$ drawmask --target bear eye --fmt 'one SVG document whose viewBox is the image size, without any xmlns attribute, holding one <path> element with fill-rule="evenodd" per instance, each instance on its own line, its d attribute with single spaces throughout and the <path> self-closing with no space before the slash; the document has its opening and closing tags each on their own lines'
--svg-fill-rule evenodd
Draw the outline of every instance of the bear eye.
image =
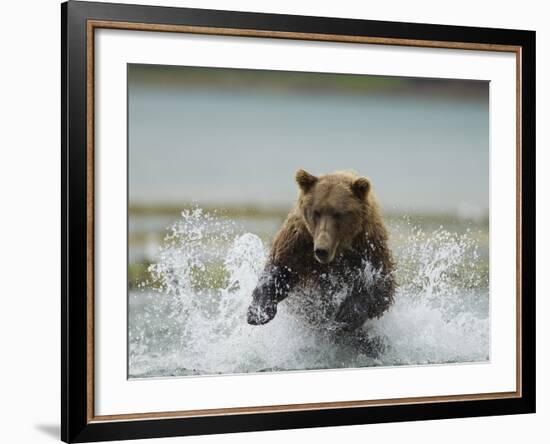
<svg viewBox="0 0 550 444">
<path fill-rule="evenodd" d="M 342 218 L 342 213 L 335 212 L 333 215 L 334 219 L 338 221 L 339 220 Z"/>
<path fill-rule="evenodd" d="M 318 219 L 320 216 L 320 212 L 316 210 L 315 211 L 314 209 L 313 214 L 314 219 Z"/>
</svg>

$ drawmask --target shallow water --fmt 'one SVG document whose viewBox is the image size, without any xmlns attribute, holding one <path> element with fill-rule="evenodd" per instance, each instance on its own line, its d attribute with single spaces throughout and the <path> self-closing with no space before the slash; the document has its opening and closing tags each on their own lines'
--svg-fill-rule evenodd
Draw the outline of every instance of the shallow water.
<svg viewBox="0 0 550 444">
<path fill-rule="evenodd" d="M 269 248 L 259 237 L 233 220 L 197 208 L 183 213 L 181 219 L 171 226 L 150 270 L 152 279 L 129 293 L 129 378 L 339 368 L 476 362 L 489 360 L 490 328 L 488 279 L 485 265 L 488 260 L 478 246 L 478 233 L 468 230 L 460 233 L 448 231 L 443 227 L 425 231 L 404 219 L 390 228 L 394 253 L 398 264 L 397 273 L 398 287 L 394 304 L 381 318 L 367 321 L 360 331 L 346 336 L 337 335 L 329 328 L 330 322 L 312 322 L 300 315 L 304 311 L 316 310 L 317 294 L 297 292 L 281 303 L 276 318 L 265 326 L 251 326 L 246 323 L 246 310 Z"/>
</svg>

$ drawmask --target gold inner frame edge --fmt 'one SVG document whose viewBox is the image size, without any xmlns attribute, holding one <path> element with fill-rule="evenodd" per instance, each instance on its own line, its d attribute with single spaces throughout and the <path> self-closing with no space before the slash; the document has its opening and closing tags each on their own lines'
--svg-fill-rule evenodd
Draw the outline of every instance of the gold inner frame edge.
<svg viewBox="0 0 550 444">
<path fill-rule="evenodd" d="M 121 21 L 87 20 L 87 86 L 87 156 L 87 291 L 87 423 L 170 418 L 187 418 L 192 417 L 303 411 L 413 404 L 518 398 L 522 396 L 522 363 L 521 260 L 522 253 L 521 230 L 522 224 L 521 203 L 522 195 L 521 190 L 522 116 L 521 101 L 522 95 L 521 60 L 522 46 L 478 43 L 389 38 L 259 30 L 125 22 Z M 516 315 L 516 391 L 442 396 L 432 396 L 371 400 L 348 401 L 228 408 L 120 414 L 95 416 L 94 411 L 94 264 L 94 42 L 95 28 L 141 31 L 188 33 L 194 34 L 301 40 L 346 43 L 353 43 L 431 48 L 454 49 L 515 53 L 516 59 Z"/>
</svg>

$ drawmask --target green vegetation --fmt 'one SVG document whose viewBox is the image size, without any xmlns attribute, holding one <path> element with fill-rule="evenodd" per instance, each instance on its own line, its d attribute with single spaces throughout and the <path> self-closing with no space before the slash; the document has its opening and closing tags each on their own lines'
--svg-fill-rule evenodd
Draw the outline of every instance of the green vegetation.
<svg viewBox="0 0 550 444">
<path fill-rule="evenodd" d="M 382 91 L 399 87 L 407 82 L 407 78 L 383 76 L 323 73 L 242 69 L 141 65 L 134 64 L 129 71 L 129 81 L 134 86 L 170 88 L 192 87 L 225 88 L 234 92 L 240 88 L 250 91 L 252 89 L 284 91 L 298 91 L 305 92 L 315 90 L 345 92 L 354 93 L 359 92 Z"/>
<path fill-rule="evenodd" d="M 279 207 L 263 208 L 255 206 L 233 206 L 229 207 L 201 205 L 201 207 L 205 212 L 214 214 L 223 217 L 245 219 L 264 219 L 277 218 L 283 220 L 288 214 L 290 207 Z M 414 212 L 405 214 L 385 210 L 383 213 L 385 218 L 388 223 L 405 220 L 413 225 L 423 226 L 428 225 L 441 225 L 446 226 L 466 223 L 454 214 L 448 213 L 416 213 Z M 174 204 L 166 203 L 153 205 L 136 203 L 131 203 L 128 208 L 128 213 L 129 217 L 133 217 L 148 216 L 152 217 L 171 216 L 178 217 L 183 211 L 195 209 L 196 205 L 188 203 Z M 481 220 L 476 222 L 475 225 L 488 226 L 488 214 Z"/>
<path fill-rule="evenodd" d="M 131 289 L 134 289 L 138 287 L 142 284 L 153 281 L 152 277 L 148 270 L 150 264 L 146 262 L 142 263 L 128 263 L 128 284 Z"/>
<path fill-rule="evenodd" d="M 427 234 L 443 229 L 452 233 L 463 234 L 468 230 L 468 237 L 478 246 L 480 255 L 474 263 L 465 263 L 455 269 L 454 276 L 447 276 L 453 281 L 466 283 L 477 282 L 481 285 L 488 284 L 489 267 L 488 254 L 489 243 L 488 216 L 478 221 L 465 221 L 452 214 L 411 213 L 406 215 L 389 212 L 384 215 L 390 231 L 390 243 L 399 261 L 398 282 L 409 282 L 414 278 L 415 264 L 407 263 L 407 259 L 401 257 L 400 252 L 408 247 L 410 242 L 411 230 L 420 229 Z M 178 219 L 182 211 L 195 208 L 192 204 L 171 205 L 167 204 L 155 206 L 132 204 L 128 211 L 130 219 L 152 222 L 155 229 L 148 229 L 148 224 L 137 224 L 142 229 L 129 232 L 130 257 L 134 258 L 128 265 L 128 279 L 130 288 L 134 289 L 146 282 L 154 285 L 154 278 L 148 270 L 152 259 L 146 253 L 156 250 L 167 233 L 166 216 L 172 216 L 174 221 Z M 238 225 L 247 225 L 247 230 L 253 232 L 263 240 L 265 244 L 269 244 L 276 231 L 288 213 L 289 208 L 275 208 L 265 209 L 252 206 L 232 207 L 203 207 L 203 210 L 221 217 L 235 220 Z M 207 267 L 192 269 L 190 279 L 195 290 L 202 290 L 210 288 L 221 288 L 227 284 L 227 273 L 222 262 L 211 261 Z M 470 278 L 475 271 L 476 280 Z M 228 245 L 219 245 L 223 250 Z"/>
<path fill-rule="evenodd" d="M 420 94 L 424 97 L 438 98 L 452 96 L 454 100 L 460 100 L 465 98 L 488 101 L 487 81 L 468 80 L 422 78 L 355 74 L 303 72 L 250 69 L 216 68 L 203 67 L 131 64 L 128 73 L 129 86 L 133 89 L 174 91 L 179 89 L 183 90 L 202 89 L 222 91 L 235 95 L 242 93 L 309 94 L 395 94 Z"/>
<path fill-rule="evenodd" d="M 206 212 L 225 217 L 247 218 L 251 219 L 260 218 L 279 218 L 284 219 L 288 213 L 289 208 L 276 208 L 266 209 L 253 206 L 228 207 L 214 206 L 210 206 L 201 205 L 201 208 Z M 156 205 L 140 204 L 135 203 L 129 205 L 128 210 L 129 217 L 136 216 L 149 216 L 153 217 L 168 216 L 179 216 L 183 211 L 195 209 L 196 205 L 187 203 L 177 204 L 160 204 Z"/>
</svg>

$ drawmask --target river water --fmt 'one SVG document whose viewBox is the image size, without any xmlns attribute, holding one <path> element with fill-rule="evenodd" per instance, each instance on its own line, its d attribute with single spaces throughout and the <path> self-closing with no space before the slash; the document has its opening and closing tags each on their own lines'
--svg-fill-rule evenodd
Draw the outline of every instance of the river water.
<svg viewBox="0 0 550 444">
<path fill-rule="evenodd" d="M 277 316 L 265 326 L 251 326 L 246 323 L 246 310 L 268 251 L 267 243 L 232 219 L 197 209 L 184 211 L 181 218 L 171 226 L 150 268 L 151 278 L 129 293 L 129 376 L 135 378 L 362 367 L 480 362 L 490 359 L 488 276 L 486 272 L 488 250 L 481 240 L 486 237 L 486 231 L 466 228 L 462 232 L 450 231 L 438 226 L 420 227 L 404 218 L 391 224 L 392 244 L 398 265 L 397 274 L 399 285 L 393 306 L 381 318 L 367 321 L 359 333 L 346 337 L 336 336 L 322 325 L 308 324 L 295 308 L 307 301 L 315 300 L 315 295 L 295 293 L 280 304 Z"/>
</svg>

